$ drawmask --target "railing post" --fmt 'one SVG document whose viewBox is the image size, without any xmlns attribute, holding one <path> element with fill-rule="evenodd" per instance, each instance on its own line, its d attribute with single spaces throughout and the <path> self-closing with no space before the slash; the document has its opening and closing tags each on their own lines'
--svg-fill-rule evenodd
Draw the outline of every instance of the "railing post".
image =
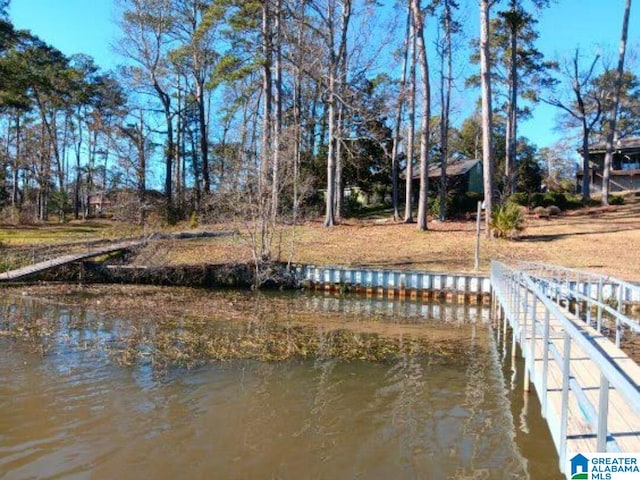
<svg viewBox="0 0 640 480">
<path fill-rule="evenodd" d="M 544 338 L 543 360 L 542 373 L 542 414 L 545 419 L 547 415 L 548 393 L 547 395 L 548 375 L 549 353 L 550 321 L 550 312 L 547 306 L 545 306 Z"/>
<path fill-rule="evenodd" d="M 592 304 L 591 293 L 591 279 L 589 278 L 587 284 L 586 282 L 585 287 L 586 307 L 587 308 L 586 317 L 587 325 L 591 326 L 592 325 L 591 302 Z"/>
<path fill-rule="evenodd" d="M 524 301 L 523 299 L 522 307 L 524 311 L 523 318 L 523 327 L 521 331 L 520 337 L 520 341 L 522 346 L 522 356 L 525 357 L 525 350 L 527 330 L 528 325 L 529 309 L 529 296 L 531 292 L 528 287 L 525 290 Z"/>
<path fill-rule="evenodd" d="M 508 280 L 506 277 L 506 273 L 502 275 L 506 282 L 504 290 L 504 303 L 502 307 L 503 317 L 504 315 L 503 332 L 503 341 L 505 345 L 505 351 L 506 349 L 506 342 L 507 328 L 509 320 L 509 313 L 508 311 L 511 293 L 512 281 L 510 274 Z"/>
<path fill-rule="evenodd" d="M 529 382 L 531 380 L 535 382 L 535 354 L 536 338 L 537 304 L 538 298 L 534 293 L 532 303 L 531 333 L 530 346 L 530 352 L 528 364 L 529 366 L 529 375 L 525 376 L 526 382 L 525 387 L 525 391 L 530 391 Z"/>
<path fill-rule="evenodd" d="M 561 415 L 560 434 L 560 439 L 559 443 L 560 449 L 560 465 L 564 466 L 566 458 L 566 445 L 568 418 L 568 409 L 570 382 L 570 362 L 571 340 L 570 334 L 565 330 L 564 337 L 563 362 L 562 369 L 563 380 L 562 387 Z"/>
<path fill-rule="evenodd" d="M 516 357 L 517 340 L 521 333 L 520 312 L 521 308 L 520 304 L 521 290 L 521 274 L 522 273 L 518 272 L 516 277 L 514 277 L 518 279 L 514 282 L 515 291 L 514 300 L 514 319 L 512 327 L 512 340 L 511 353 L 512 359 Z"/>
<path fill-rule="evenodd" d="M 604 298 L 603 290 L 604 288 L 603 279 L 601 276 L 599 279 L 598 290 L 597 313 L 597 329 L 598 333 L 601 333 L 602 321 L 602 317 L 603 309 L 602 309 Z"/>
<path fill-rule="evenodd" d="M 609 397 L 609 381 L 601 372 L 600 379 L 599 404 L 598 405 L 597 434 L 597 452 L 607 452 L 608 415 Z"/>
</svg>

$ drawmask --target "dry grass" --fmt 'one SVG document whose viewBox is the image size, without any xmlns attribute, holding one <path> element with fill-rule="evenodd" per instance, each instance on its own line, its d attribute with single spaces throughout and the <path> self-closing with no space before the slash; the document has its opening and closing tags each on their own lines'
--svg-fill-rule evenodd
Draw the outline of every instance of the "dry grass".
<svg viewBox="0 0 640 480">
<path fill-rule="evenodd" d="M 327 229 L 318 221 L 308 222 L 295 229 L 294 262 L 302 263 L 438 271 L 470 272 L 474 267 L 475 237 L 475 221 L 431 223 L 427 232 L 416 231 L 415 225 L 395 223 L 390 220 L 348 220 L 336 227 Z M 527 214 L 525 228 L 520 239 L 515 241 L 481 238 L 480 270 L 487 273 L 492 259 L 507 261 L 524 260 L 545 262 L 612 275 L 631 280 L 640 280 L 640 199 L 634 199 L 626 205 L 607 207 L 594 207 L 568 212 L 558 217 L 543 220 Z M 173 264 L 213 263 L 252 259 L 247 240 L 240 234 L 230 237 L 176 241 L 166 248 L 166 255 L 156 261 Z M 291 235 L 294 230 L 290 227 L 284 229 L 278 243 L 280 247 L 280 259 L 288 261 L 291 250 Z"/>
<path fill-rule="evenodd" d="M 414 225 L 395 223 L 388 218 L 350 219 L 335 228 L 325 229 L 319 219 L 294 228 L 286 227 L 277 235 L 273 254 L 286 262 L 291 256 L 291 235 L 295 233 L 292 261 L 299 263 L 440 271 L 468 272 L 474 269 L 475 221 L 444 222 L 430 222 L 428 232 L 417 231 Z M 629 198 L 627 205 L 585 208 L 548 219 L 527 215 L 524 233 L 518 241 L 481 239 L 480 271 L 488 272 L 491 259 L 507 261 L 521 260 L 540 261 L 612 275 L 631 280 L 640 280 L 640 198 Z M 240 231 L 234 236 L 155 242 L 139 255 L 138 263 L 161 265 L 216 263 L 251 260 L 251 250 L 242 225 L 230 224 L 202 228 L 208 230 Z M 61 243 L 78 240 L 122 236 L 134 230 L 130 227 L 102 221 L 96 222 L 21 228 L 0 228 L 0 242 L 9 247 L 13 245 Z"/>
</svg>

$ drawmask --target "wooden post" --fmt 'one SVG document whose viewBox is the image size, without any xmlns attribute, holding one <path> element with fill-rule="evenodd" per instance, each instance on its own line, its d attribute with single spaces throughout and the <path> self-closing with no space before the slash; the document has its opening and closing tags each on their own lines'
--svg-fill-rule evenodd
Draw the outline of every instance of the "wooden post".
<svg viewBox="0 0 640 480">
<path fill-rule="evenodd" d="M 475 256 L 475 261 L 474 265 L 475 271 L 479 271 L 480 251 L 480 240 L 481 222 L 482 202 L 478 201 L 477 206 L 477 212 L 476 233 Z"/>
</svg>

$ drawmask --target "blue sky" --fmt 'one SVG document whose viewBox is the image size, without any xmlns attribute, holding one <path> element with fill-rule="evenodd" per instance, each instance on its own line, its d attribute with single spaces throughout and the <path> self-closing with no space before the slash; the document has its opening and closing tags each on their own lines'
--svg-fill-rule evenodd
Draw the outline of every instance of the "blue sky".
<svg viewBox="0 0 640 480">
<path fill-rule="evenodd" d="M 106 69 L 114 67 L 121 60 L 112 51 L 111 47 L 117 40 L 118 34 L 116 9 L 114 0 L 11 0 L 10 16 L 17 28 L 28 29 L 66 54 L 85 53 L 94 57 L 99 65 Z M 570 56 L 577 46 L 584 55 L 586 64 L 597 52 L 609 60 L 611 65 L 615 65 L 621 28 L 624 0 L 556 0 L 553 6 L 541 12 L 538 17 L 539 21 L 540 40 L 537 45 L 547 58 L 561 60 Z M 540 147 L 545 147 L 560 139 L 563 133 L 555 130 L 556 109 L 546 105 L 538 105 L 534 112 L 534 118 L 521 124 L 520 134 L 528 137 Z M 628 48 L 640 55 L 640 15 L 636 4 L 631 14 Z M 475 35 L 477 30 L 477 0 L 462 0 L 462 6 L 466 3 L 469 34 Z M 628 65 L 632 65 L 635 71 L 639 70 L 640 58 L 629 58 Z"/>
</svg>

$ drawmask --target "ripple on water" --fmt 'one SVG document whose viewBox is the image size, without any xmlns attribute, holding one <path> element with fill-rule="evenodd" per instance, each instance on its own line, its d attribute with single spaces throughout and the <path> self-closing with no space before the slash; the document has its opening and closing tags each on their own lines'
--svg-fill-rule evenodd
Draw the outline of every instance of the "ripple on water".
<svg viewBox="0 0 640 480">
<path fill-rule="evenodd" d="M 504 389 L 502 373 L 485 335 L 469 338 L 465 361 L 434 361 L 426 356 L 402 355 L 386 362 L 346 361 L 330 358 L 299 359 L 282 362 L 233 361 L 209 364 L 192 370 L 174 369 L 159 377 L 149 362 L 123 369 L 97 350 L 78 348 L 78 332 L 65 332 L 73 341 L 59 341 L 44 357 L 19 341 L 0 339 L 0 470 L 8 479 L 37 477 L 120 478 L 263 478 L 376 479 L 399 478 L 527 478 L 527 462 L 514 438 L 514 423 Z M 98 336 L 110 339 L 109 325 L 102 322 Z M 93 341 L 91 328 L 82 333 L 83 340 Z M 72 310 L 65 312 L 65 322 L 74 322 Z M 119 329 L 131 328 L 121 318 L 116 324 Z"/>
</svg>

